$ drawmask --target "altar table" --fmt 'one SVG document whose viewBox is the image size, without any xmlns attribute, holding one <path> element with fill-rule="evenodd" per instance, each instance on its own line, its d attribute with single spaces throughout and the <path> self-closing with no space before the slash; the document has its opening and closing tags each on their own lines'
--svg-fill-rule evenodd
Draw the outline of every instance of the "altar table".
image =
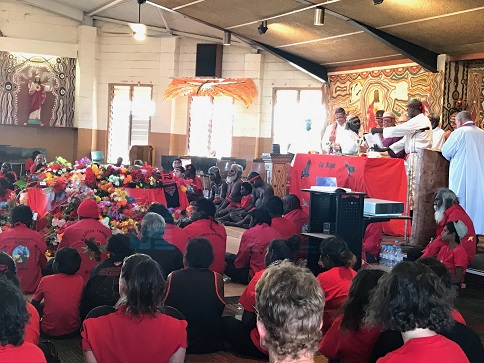
<svg viewBox="0 0 484 363">
<path fill-rule="evenodd" d="M 353 156 L 346 156 L 311 154 L 296 154 L 291 175 L 290 193 L 295 194 L 300 198 L 302 207 L 308 212 L 310 194 L 306 192 L 302 192 L 301 189 L 307 189 L 316 184 L 316 177 L 336 177 L 338 187 L 349 188 L 353 191 L 366 193 L 368 197 L 401 202 L 406 203 L 407 187 L 407 177 L 403 159 L 387 158 L 372 158 Z M 393 220 L 382 224 L 384 233 L 396 236 L 404 236 L 404 221 Z"/>
</svg>

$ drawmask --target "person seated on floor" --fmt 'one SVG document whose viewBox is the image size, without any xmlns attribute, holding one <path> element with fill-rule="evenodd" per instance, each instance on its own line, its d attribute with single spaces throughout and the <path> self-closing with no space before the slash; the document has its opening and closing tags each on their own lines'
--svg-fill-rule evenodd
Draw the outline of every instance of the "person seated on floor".
<svg viewBox="0 0 484 363">
<path fill-rule="evenodd" d="M 19 288 L 6 279 L 0 277 L 0 291 L 1 295 L 0 302 L 0 362 L 24 362 L 45 363 L 46 359 L 41 349 L 34 344 L 24 339 L 25 335 L 25 328 L 29 323 L 29 312 L 26 306 L 27 303 L 25 297 Z"/>
<path fill-rule="evenodd" d="M 11 217 L 12 224 L 10 228 L 0 234 L 0 250 L 12 256 L 18 265 L 17 272 L 20 282 L 20 286 L 23 292 L 27 294 L 33 293 L 36 289 L 42 277 L 41 271 L 47 267 L 47 260 L 45 254 L 47 247 L 44 239 L 40 233 L 29 228 L 32 223 L 33 214 L 29 206 L 23 205 L 18 205 L 12 210 Z"/>
<path fill-rule="evenodd" d="M 176 178 L 180 180 L 184 180 L 185 179 L 185 175 L 186 171 L 184 167 L 180 165 L 181 166 L 176 166 L 174 169 L 173 174 L 175 177 Z"/>
<path fill-rule="evenodd" d="M 245 217 L 253 207 L 252 198 L 252 185 L 248 182 L 242 182 L 240 189 L 240 193 L 242 197 L 240 203 L 232 202 L 223 210 L 219 211 L 217 220 L 229 226 L 234 225 Z"/>
<path fill-rule="evenodd" d="M 347 300 L 351 283 L 356 273 L 352 268 L 355 260 L 355 257 L 349 249 L 345 241 L 339 237 L 330 237 L 323 240 L 320 245 L 320 259 L 319 264 L 325 271 L 319 274 L 317 277 L 325 296 L 326 304 L 322 329 L 324 334 L 330 328 L 335 318 L 339 315 L 341 307 Z"/>
<path fill-rule="evenodd" d="M 256 273 L 264 268 L 264 258 L 268 246 L 272 240 L 283 238 L 271 225 L 271 218 L 268 212 L 263 209 L 255 209 L 249 213 L 251 218 L 249 230 L 245 231 L 242 236 L 237 254 L 225 253 L 225 259 L 227 266 L 224 273 L 235 282 L 247 284 Z"/>
<path fill-rule="evenodd" d="M 463 317 L 454 307 L 451 311 L 451 315 L 455 322 L 452 328 L 447 331 L 441 332 L 442 335 L 458 344 L 463 350 L 470 362 L 482 362 L 482 357 L 484 357 L 484 349 L 480 339 L 479 335 L 467 326 Z M 375 344 L 369 362 L 375 362 L 379 358 L 384 356 L 390 352 L 399 348 L 404 344 L 401 333 L 394 330 L 385 330 L 380 336 Z M 428 266 L 441 280 L 447 290 L 447 296 L 452 306 L 456 296 L 455 290 L 452 289 L 451 278 L 450 274 L 445 266 L 439 261 L 432 257 L 427 258 L 418 259 L 417 263 Z"/>
<path fill-rule="evenodd" d="M 455 323 L 451 315 L 452 305 L 448 297 L 447 290 L 439 277 L 437 277 L 429 267 L 419 263 L 403 261 L 399 263 L 387 274 L 380 279 L 376 288 L 372 293 L 364 321 L 369 326 L 377 326 L 400 333 L 400 347 L 393 351 L 395 344 L 390 340 L 385 341 L 385 346 L 391 351 L 383 357 L 378 359 L 378 363 L 393 362 L 391 363 L 410 362 L 416 363 L 433 361 L 442 363 L 461 362 L 469 362 L 462 349 L 454 342 L 439 333 L 448 331 Z M 384 331 L 375 346 L 381 343 Z"/>
<path fill-rule="evenodd" d="M 58 248 L 69 247 L 76 248 L 82 259 L 81 266 L 76 275 L 82 276 L 86 284 L 92 271 L 96 266 L 100 262 L 107 258 L 106 247 L 106 240 L 112 233 L 111 229 L 102 224 L 99 220 L 100 212 L 97 203 L 92 199 L 86 199 L 82 201 L 77 210 L 79 221 L 71 225 L 66 228 L 59 244 Z"/>
<path fill-rule="evenodd" d="M 79 269 L 81 265 L 81 257 L 76 249 L 68 247 L 64 247 L 57 251 L 54 259 L 53 266 L 54 274 L 43 277 L 39 285 L 32 298 L 32 305 L 36 307 L 42 317 L 41 326 L 41 331 L 48 336 L 57 337 L 64 337 L 77 336 L 81 324 L 80 313 L 80 306 L 84 284 L 83 278 L 75 274 Z"/>
<path fill-rule="evenodd" d="M 120 299 L 115 307 L 99 307 L 92 310 L 83 323 L 81 334 L 85 362 L 129 362 L 146 363 L 157 362 L 184 363 L 187 344 L 186 322 L 178 311 L 174 309 L 161 306 L 166 286 L 159 264 L 147 255 L 141 254 L 134 254 L 126 259 L 123 264 L 119 284 Z"/>
<path fill-rule="evenodd" d="M 381 270 L 365 269 L 367 270 L 360 270 L 353 279 L 349 292 L 348 299 L 343 306 L 343 313 L 336 318 L 334 322 L 324 336 L 319 345 L 319 351 L 325 356 L 332 361 L 337 361 L 343 363 L 351 363 L 368 362 L 373 346 L 378 338 L 381 331 L 380 327 L 376 326 L 369 328 L 364 325 L 363 320 L 365 314 L 365 310 L 369 302 L 370 296 L 373 290 L 377 286 L 378 280 L 386 273 Z"/>
<path fill-rule="evenodd" d="M 119 278 L 121 271 L 122 264 L 124 259 L 132 254 L 130 246 L 130 239 L 128 235 L 122 234 L 116 234 L 109 237 L 107 241 L 107 250 L 109 254 L 109 258 L 97 265 L 93 270 L 88 281 L 83 293 L 83 297 L 81 303 L 81 318 L 85 318 L 90 311 L 96 307 L 104 305 L 114 306 L 119 298 Z"/>
<path fill-rule="evenodd" d="M 452 289 L 452 285 L 450 272 L 444 264 L 435 258 L 431 257 L 426 258 L 421 258 L 416 262 L 423 264 L 427 266 L 440 278 L 444 285 L 447 289 L 449 298 L 451 299 L 451 302 L 454 302 L 456 297 L 456 291 Z M 455 321 L 460 323 L 466 325 L 465 320 L 459 311 L 454 307 L 451 312 L 452 313 L 452 317 Z"/>
<path fill-rule="evenodd" d="M 267 358 L 268 352 L 260 345 L 260 336 L 256 326 L 256 314 L 254 309 L 255 303 L 255 293 L 256 285 L 262 276 L 265 269 L 256 273 L 250 281 L 240 298 L 239 303 L 244 309 L 241 321 L 231 316 L 222 317 L 224 335 L 225 339 L 237 353 L 246 355 L 257 358 Z M 264 258 L 264 263 L 266 267 L 279 263 L 284 260 L 294 261 L 295 252 L 299 249 L 300 241 L 300 237 L 295 235 L 286 240 L 282 239 L 272 240 L 267 249 L 267 252 Z"/>
<path fill-rule="evenodd" d="M 203 197 L 203 184 L 199 176 L 196 175 L 196 167 L 192 164 L 188 164 L 185 168 L 185 179 L 193 180 L 188 187 L 187 191 L 187 195 L 189 202 L 190 202 Z"/>
<path fill-rule="evenodd" d="M 210 195 L 209 199 L 213 201 L 216 206 L 220 205 L 227 196 L 227 191 L 228 187 L 226 181 L 222 180 L 221 173 L 220 175 L 220 170 L 217 166 L 213 166 L 208 169 L 208 173 L 210 180 Z"/>
<path fill-rule="evenodd" d="M 218 217 L 220 212 L 224 210 L 232 202 L 236 203 L 240 203 L 242 196 L 240 193 L 242 182 L 241 178 L 243 171 L 243 166 L 236 164 L 232 164 L 226 179 L 228 187 L 227 191 L 227 195 L 225 199 L 218 205 L 216 217 Z"/>
<path fill-rule="evenodd" d="M 177 247 L 183 255 L 185 253 L 185 249 L 188 242 L 188 238 L 186 234 L 185 230 L 176 225 L 173 216 L 170 212 L 166 207 L 166 206 L 160 203 L 153 203 L 148 208 L 147 212 L 151 212 L 156 213 L 163 217 L 165 221 L 165 227 L 164 234 L 163 238 L 169 243 Z"/>
<path fill-rule="evenodd" d="M 293 222 L 282 217 L 284 213 L 284 204 L 281 198 L 277 196 L 272 196 L 267 199 L 266 207 L 272 219 L 271 226 L 284 238 L 288 238 L 295 234 L 298 234 L 298 228 Z"/>
<path fill-rule="evenodd" d="M 256 297 L 255 310 L 258 314 L 257 326 L 261 339 L 261 345 L 265 347 L 269 354 L 269 362 L 308 363 L 314 362 L 314 355 L 321 337 L 322 315 L 325 303 L 324 295 L 312 273 L 305 268 L 296 266 L 286 260 L 277 265 L 270 266 L 264 273 L 256 286 Z"/>
<path fill-rule="evenodd" d="M 11 163 L 7 162 L 3 162 L 0 169 L 0 178 L 1 176 L 5 177 L 8 175 L 6 174 L 11 174 L 13 180 L 16 181 L 18 180 L 17 174 L 13 171 Z"/>
<path fill-rule="evenodd" d="M 173 271 L 183 268 L 183 255 L 178 248 L 164 240 L 165 221 L 158 213 L 148 212 L 144 217 L 141 223 L 140 239 L 131 237 L 131 249 L 138 253 L 143 253 L 148 255 L 160 264 L 164 279 Z"/>
<path fill-rule="evenodd" d="M 296 224 L 297 230 L 299 234 L 303 232 L 303 227 L 308 224 L 309 220 L 309 214 L 303 210 L 301 205 L 300 200 L 295 194 L 288 194 L 283 198 L 284 208 L 284 212 L 283 217 L 288 220 Z"/>
<path fill-rule="evenodd" d="M 173 307 L 183 314 L 188 324 L 187 332 L 188 340 L 187 354 L 200 354 L 216 352 L 224 349 L 224 342 L 222 332 L 222 322 L 221 317 L 225 307 L 223 278 L 221 274 L 209 270 L 209 266 L 213 263 L 213 250 L 210 241 L 205 238 L 200 237 L 189 240 L 184 258 L 185 269 L 172 272 L 167 279 L 167 289 L 164 300 L 164 304 Z"/>
<path fill-rule="evenodd" d="M 0 202 L 7 202 L 12 196 L 13 191 L 9 188 L 9 184 L 5 177 L 0 177 Z"/>
<path fill-rule="evenodd" d="M 468 264 L 468 258 L 465 250 L 460 243 L 460 239 L 466 235 L 467 235 L 467 229 L 464 223 L 460 221 L 456 221 L 452 222 L 448 222 L 445 226 L 441 236 L 444 245 L 440 250 L 436 258 L 445 265 L 450 272 L 452 284 L 460 286 L 464 279 L 464 277 Z"/>
<path fill-rule="evenodd" d="M 214 256 L 214 260 L 209 269 L 222 275 L 223 275 L 225 268 L 225 256 L 227 240 L 227 233 L 224 226 L 215 220 L 215 216 L 216 208 L 212 201 L 202 198 L 196 201 L 190 218 L 194 222 L 183 228 L 188 238 L 190 239 L 198 237 L 203 237 L 208 239 L 212 245 Z"/>
<path fill-rule="evenodd" d="M 24 170 L 29 173 L 32 166 L 33 165 L 35 164 L 35 160 L 37 155 L 41 154 L 41 152 L 37 150 L 35 150 L 34 152 L 33 150 L 31 157 L 25 161 L 24 166 Z"/>
<path fill-rule="evenodd" d="M 40 331 L 40 316 L 37 310 L 30 302 L 26 301 L 27 310 L 30 316 L 25 328 L 24 341 L 37 345 L 39 341 Z M 17 272 L 16 265 L 12 257 L 1 251 L 0 252 L 0 280 L 4 279 L 8 280 L 17 287 L 21 286 L 20 285 L 16 272 Z"/>
<path fill-rule="evenodd" d="M 381 249 L 383 226 L 381 222 L 377 222 L 375 223 L 371 223 L 366 227 L 364 236 L 362 242 L 362 258 L 368 263 L 377 263 L 379 260 L 379 254 Z"/>
<path fill-rule="evenodd" d="M 41 154 L 38 154 L 34 160 L 34 164 L 31 167 L 29 171 L 30 171 L 30 175 L 41 172 L 42 170 L 46 168 L 47 161 L 45 156 Z"/>
<path fill-rule="evenodd" d="M 265 209 L 268 198 L 274 195 L 274 191 L 272 186 L 264 181 L 257 172 L 251 172 L 247 177 L 249 182 L 252 186 L 252 202 L 255 209 Z M 250 219 L 250 215 L 246 215 L 244 218 L 237 222 L 233 225 L 240 227 L 249 228 Z"/>
<path fill-rule="evenodd" d="M 468 264 L 470 264 L 475 257 L 477 244 L 477 239 L 473 223 L 467 213 L 459 204 L 458 198 L 454 192 L 447 188 L 441 188 L 437 190 L 434 199 L 434 216 L 435 220 L 438 225 L 436 232 L 436 238 L 425 247 L 421 253 L 421 247 L 413 248 L 408 255 L 408 260 L 414 260 L 419 257 L 436 257 L 445 243 L 442 239 L 442 234 L 445 226 L 448 222 L 460 220 L 464 223 L 467 228 L 468 233 L 461 239 L 461 244 L 467 252 Z"/>
</svg>

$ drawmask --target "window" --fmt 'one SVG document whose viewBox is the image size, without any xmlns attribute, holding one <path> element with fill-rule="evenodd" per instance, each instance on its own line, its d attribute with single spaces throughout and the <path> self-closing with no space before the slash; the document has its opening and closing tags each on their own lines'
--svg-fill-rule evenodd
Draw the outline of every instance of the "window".
<svg viewBox="0 0 484 363">
<path fill-rule="evenodd" d="M 310 150 L 320 150 L 321 134 L 326 122 L 325 117 L 325 107 L 323 103 L 323 95 L 321 89 L 276 89 L 274 98 L 273 121 L 273 143 L 280 145 L 281 153 L 286 153 L 289 151 L 293 153 L 302 152 L 304 153 Z"/>
<path fill-rule="evenodd" d="M 150 120 L 153 112 L 152 93 L 152 86 L 117 85 L 111 84 L 109 88 L 110 96 L 108 134 L 108 148 L 107 163 L 115 163 L 118 157 L 122 157 L 125 164 L 129 159 L 129 151 L 132 145 L 148 145 L 148 139 L 150 127 Z"/>
<path fill-rule="evenodd" d="M 189 154 L 194 156 L 217 157 L 217 158 L 231 156 L 234 109 L 233 99 L 230 97 L 221 97 L 195 96 L 190 98 L 190 106 L 189 113 L 190 117 L 189 134 Z"/>
</svg>

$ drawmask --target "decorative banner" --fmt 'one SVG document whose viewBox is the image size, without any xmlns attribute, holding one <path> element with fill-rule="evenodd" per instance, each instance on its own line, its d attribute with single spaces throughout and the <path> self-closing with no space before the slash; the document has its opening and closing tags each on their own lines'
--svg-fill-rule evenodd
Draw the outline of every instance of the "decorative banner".
<svg viewBox="0 0 484 363">
<path fill-rule="evenodd" d="M 224 79 L 202 78 L 175 78 L 167 88 L 164 93 L 164 99 L 175 98 L 181 96 L 212 96 L 210 97 L 223 96 L 232 97 L 233 99 L 241 101 L 247 109 L 252 103 L 253 99 L 257 94 L 257 89 L 252 79 L 248 78 L 228 78 Z"/>
<path fill-rule="evenodd" d="M 76 65 L 76 60 L 72 58 L 4 52 L 0 51 L 0 124 L 17 125 L 29 125 L 67 127 L 73 127 L 74 113 L 74 98 Z"/>
</svg>

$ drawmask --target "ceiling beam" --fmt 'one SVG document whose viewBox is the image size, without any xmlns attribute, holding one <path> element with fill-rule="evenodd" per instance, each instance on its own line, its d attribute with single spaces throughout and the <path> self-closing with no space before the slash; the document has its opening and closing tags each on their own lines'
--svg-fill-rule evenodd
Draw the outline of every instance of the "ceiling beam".
<svg viewBox="0 0 484 363">
<path fill-rule="evenodd" d="M 82 23 L 84 15 L 82 10 L 75 8 L 53 0 L 20 0 L 22 2 L 41 9 L 78 21 Z"/>
<path fill-rule="evenodd" d="M 295 55 L 285 51 L 278 49 L 266 44 L 254 41 L 260 48 L 281 59 L 289 63 L 294 67 L 314 78 L 322 82 L 328 82 L 328 75 L 327 68 L 321 65 Z"/>
<path fill-rule="evenodd" d="M 411 59 L 429 71 L 434 73 L 438 73 L 437 64 L 437 58 L 439 54 L 430 50 L 403 39 L 367 25 L 352 19 L 348 21 L 348 22 L 360 29 L 374 38 L 405 56 Z"/>
<path fill-rule="evenodd" d="M 105 5 L 95 10 L 94 10 L 87 14 L 87 16 L 91 17 L 92 16 L 110 8 L 124 1 L 125 0 L 113 0 Z"/>
</svg>

